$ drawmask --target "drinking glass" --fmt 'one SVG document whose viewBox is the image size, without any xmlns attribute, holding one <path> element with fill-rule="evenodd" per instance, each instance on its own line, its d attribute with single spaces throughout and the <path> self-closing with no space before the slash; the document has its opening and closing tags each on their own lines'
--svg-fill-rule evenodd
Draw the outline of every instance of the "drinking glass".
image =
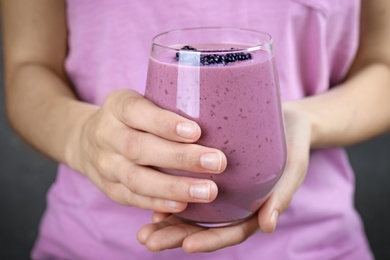
<svg viewBox="0 0 390 260">
<path fill-rule="evenodd" d="M 243 221 L 255 213 L 265 201 L 282 174 L 286 163 L 286 145 L 280 97 L 271 36 L 266 33 L 246 29 L 214 27 L 210 28 L 189 28 L 165 32 L 153 38 L 149 62 L 145 97 L 162 108 L 172 111 L 197 122 L 202 130 L 202 136 L 196 143 L 205 146 L 219 149 L 227 156 L 227 169 L 221 174 L 205 174 L 158 168 L 162 173 L 199 178 L 210 178 L 218 185 L 218 195 L 214 201 L 209 203 L 189 203 L 187 208 L 176 216 L 187 222 L 208 227 L 228 226 Z"/>
</svg>

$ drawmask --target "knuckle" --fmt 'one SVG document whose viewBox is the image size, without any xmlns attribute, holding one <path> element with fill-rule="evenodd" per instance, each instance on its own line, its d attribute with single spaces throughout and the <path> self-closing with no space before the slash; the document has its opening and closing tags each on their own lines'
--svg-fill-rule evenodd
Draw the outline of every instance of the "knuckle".
<svg viewBox="0 0 390 260">
<path fill-rule="evenodd" d="M 138 113 L 136 112 L 139 111 L 140 102 L 143 100 L 137 95 L 138 96 L 131 95 L 127 95 L 123 100 L 121 109 L 120 114 L 121 117 L 124 122 L 131 126 L 134 124 L 133 120 L 134 116 L 133 118 L 134 113 Z"/>
<path fill-rule="evenodd" d="M 127 204 L 138 208 L 145 209 L 150 209 L 154 210 L 155 209 L 152 204 L 150 200 L 152 200 L 153 199 L 141 196 L 131 193 L 128 193 L 125 199 Z"/>
<path fill-rule="evenodd" d="M 126 203 L 122 198 L 118 192 L 114 185 L 103 182 L 101 188 L 102 190 L 111 200 L 123 205 L 126 205 Z"/>
<path fill-rule="evenodd" d="M 108 195 L 111 199 L 117 202 L 122 205 L 129 206 L 136 206 L 134 202 L 134 198 L 137 197 L 131 191 L 124 187 L 119 188 L 116 184 L 114 189 L 114 184 L 112 187 L 112 193 L 111 191 Z"/>
<path fill-rule="evenodd" d="M 187 194 L 189 189 L 189 185 L 185 182 L 180 179 L 175 179 L 177 178 L 169 180 L 165 183 L 165 187 L 164 188 L 166 196 L 172 198 L 180 197 L 181 199 L 183 196 L 183 194 Z"/>
<path fill-rule="evenodd" d="M 96 168 L 98 172 L 102 174 L 106 174 L 106 173 L 110 172 L 112 163 L 111 164 L 111 160 L 106 156 L 99 156 L 97 160 L 96 161 Z"/>
<path fill-rule="evenodd" d="M 179 202 L 187 202 L 192 201 L 195 199 L 190 195 L 191 193 L 191 186 L 194 182 L 192 180 L 185 177 L 177 176 L 170 176 L 162 186 L 162 190 L 161 191 L 163 195 L 164 196 L 159 196 L 162 198 Z"/>
<path fill-rule="evenodd" d="M 132 206 L 139 207 L 139 206 L 136 199 L 135 198 L 134 194 L 130 192 L 126 192 L 126 194 L 121 195 L 123 196 L 123 200 L 126 205 L 130 205 Z"/>
<path fill-rule="evenodd" d="M 112 185 L 104 185 L 103 184 L 102 189 L 107 196 L 112 200 L 117 202 L 121 200 L 118 199 L 118 196 L 114 189 L 110 186 Z"/>
<path fill-rule="evenodd" d="M 112 132 L 110 135 L 111 130 L 112 131 L 110 127 L 111 123 L 104 110 L 100 110 L 100 113 L 97 114 L 89 124 L 88 123 L 84 129 L 83 128 L 85 137 L 90 138 L 95 142 L 93 143 L 100 144 L 105 143 L 109 141 L 110 136 L 112 136 Z"/>
<path fill-rule="evenodd" d="M 141 188 L 139 181 L 139 174 L 138 170 L 135 167 L 129 171 L 124 178 L 123 183 L 132 193 L 138 194 L 140 191 L 140 186 Z"/>
<path fill-rule="evenodd" d="M 98 123 L 93 131 L 93 135 L 96 141 L 100 142 L 104 141 L 103 142 L 107 141 L 108 136 L 106 127 L 102 126 L 99 122 L 99 125 Z"/>
<path fill-rule="evenodd" d="M 166 208 L 164 201 L 163 203 L 163 200 L 154 198 L 150 198 L 150 201 L 149 202 L 150 206 L 149 207 L 158 211 L 162 211 L 161 212 L 165 211 L 165 207 Z"/>
<path fill-rule="evenodd" d="M 124 145 L 125 156 L 132 162 L 136 164 L 137 164 L 141 161 L 142 155 L 142 146 L 140 141 L 140 137 L 139 133 L 136 132 L 138 131 L 130 131 L 125 138 Z"/>
<path fill-rule="evenodd" d="M 154 123 L 154 127 L 159 134 L 163 135 L 167 133 L 174 133 L 176 130 L 177 121 L 175 120 L 170 116 L 160 114 L 156 114 L 153 121 Z"/>
<path fill-rule="evenodd" d="M 248 236 L 247 233 L 247 232 L 244 228 L 240 228 L 237 232 L 236 242 L 235 240 L 234 243 L 235 244 L 237 244 L 242 242 L 246 240 Z"/>
<path fill-rule="evenodd" d="M 150 200 L 150 207 L 155 211 L 161 212 L 168 213 L 180 212 L 184 210 L 187 204 L 183 203 L 178 203 L 174 202 L 175 204 L 175 208 L 168 206 L 168 202 L 164 199 L 160 199 L 152 198 Z"/>
<path fill-rule="evenodd" d="M 126 203 L 130 205 L 134 205 L 134 194 L 130 191 L 123 191 L 121 195 Z"/>
<path fill-rule="evenodd" d="M 142 99 L 141 95 L 135 92 L 128 89 L 122 89 L 118 90 L 114 90 L 108 94 L 103 105 L 103 109 L 106 109 L 110 111 L 115 111 L 115 116 L 124 122 L 130 125 L 132 121 L 133 117 L 138 105 Z"/>
<path fill-rule="evenodd" d="M 170 181 L 166 182 L 164 186 L 165 186 L 164 188 L 166 196 L 170 197 L 175 194 L 176 194 L 179 189 L 179 183 L 176 181 Z"/>
<path fill-rule="evenodd" d="M 116 89 L 118 90 L 114 90 L 107 94 L 105 102 L 117 102 L 117 99 L 124 96 L 127 96 L 129 90 L 127 89 Z"/>
<path fill-rule="evenodd" d="M 111 92 L 106 96 L 105 103 L 109 103 L 116 99 L 117 95 L 118 97 L 118 93 L 119 91 L 117 90 L 115 90 Z"/>
<path fill-rule="evenodd" d="M 185 166 L 186 168 L 190 166 L 191 162 L 191 161 L 187 152 L 183 149 L 178 149 L 174 152 L 173 156 L 173 160 L 179 165 Z"/>
<path fill-rule="evenodd" d="M 122 96 L 123 94 L 123 90 L 114 90 L 107 95 L 103 104 L 103 107 L 110 107 L 114 106 L 118 101 L 118 98 Z"/>
</svg>

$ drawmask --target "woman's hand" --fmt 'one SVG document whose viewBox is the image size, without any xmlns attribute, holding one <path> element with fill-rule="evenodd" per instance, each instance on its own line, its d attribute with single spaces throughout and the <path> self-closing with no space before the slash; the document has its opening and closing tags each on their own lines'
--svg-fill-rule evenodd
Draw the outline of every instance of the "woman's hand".
<svg viewBox="0 0 390 260">
<path fill-rule="evenodd" d="M 188 202 L 204 203 L 212 201 L 217 195 L 217 187 L 215 183 L 209 180 L 173 176 L 162 173 L 147 166 L 152 166 L 211 174 L 218 174 L 226 168 L 226 157 L 221 151 L 193 144 L 201 135 L 200 127 L 195 123 L 176 114 L 159 108 L 142 96 L 131 90 L 120 90 L 110 94 L 101 108 L 96 107 L 79 131 L 75 131 L 73 141 L 67 152 L 68 161 L 71 166 L 84 174 L 102 191 L 113 200 L 121 204 L 162 212 L 178 212 L 184 210 Z"/>
<path fill-rule="evenodd" d="M 151 251 L 159 251 L 172 248 L 181 247 L 188 253 L 201 252 L 211 252 L 226 247 L 238 244 L 244 241 L 259 229 L 264 232 L 271 233 L 275 230 L 278 218 L 287 208 L 294 194 L 304 179 L 308 167 L 311 135 L 311 125 L 305 112 L 299 107 L 298 103 L 285 103 L 283 107 L 286 131 L 288 154 L 287 164 L 284 173 L 266 202 L 254 216 L 244 222 L 230 227 L 210 228 L 199 227 L 188 224 L 169 214 L 156 212 L 153 216 L 153 223 L 145 226 L 138 232 L 138 240 L 143 244 Z"/>
</svg>

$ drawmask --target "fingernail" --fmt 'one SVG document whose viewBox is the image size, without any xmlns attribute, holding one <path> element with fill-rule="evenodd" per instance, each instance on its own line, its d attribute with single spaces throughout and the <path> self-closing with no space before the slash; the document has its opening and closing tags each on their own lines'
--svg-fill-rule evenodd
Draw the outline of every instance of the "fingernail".
<svg viewBox="0 0 390 260">
<path fill-rule="evenodd" d="M 178 135 L 184 138 L 189 139 L 194 139 L 196 135 L 198 126 L 194 123 L 181 123 L 176 126 L 176 131 Z"/>
<path fill-rule="evenodd" d="M 271 217 L 271 222 L 273 226 L 273 228 L 272 232 L 275 230 L 277 223 L 279 215 L 278 210 L 277 212 L 276 210 L 272 212 Z"/>
<path fill-rule="evenodd" d="M 221 154 L 217 152 L 218 153 L 208 153 L 201 156 L 200 161 L 201 166 L 206 169 L 213 171 L 217 171 L 217 172 L 221 171 L 222 157 L 222 155 Z"/>
<path fill-rule="evenodd" d="M 210 196 L 210 185 L 206 183 L 199 183 L 197 184 L 193 184 L 191 185 L 189 190 L 190 196 L 197 199 L 208 200 Z"/>
<path fill-rule="evenodd" d="M 175 201 L 167 200 L 166 202 L 167 206 L 174 209 L 178 209 L 180 205 L 179 203 Z"/>
</svg>

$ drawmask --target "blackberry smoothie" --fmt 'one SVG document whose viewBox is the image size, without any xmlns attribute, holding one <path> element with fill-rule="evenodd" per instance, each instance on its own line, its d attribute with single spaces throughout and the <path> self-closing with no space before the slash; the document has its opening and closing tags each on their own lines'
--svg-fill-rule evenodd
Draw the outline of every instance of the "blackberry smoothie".
<svg viewBox="0 0 390 260">
<path fill-rule="evenodd" d="M 164 173 L 201 178 L 210 178 L 218 185 L 218 197 L 212 203 L 190 203 L 185 211 L 176 215 L 189 222 L 204 226 L 223 226 L 233 224 L 248 218 L 259 209 L 280 177 L 284 169 L 286 158 L 285 136 L 273 56 L 269 51 L 262 49 L 246 52 L 247 46 L 236 44 L 194 44 L 184 46 L 171 46 L 171 48 L 180 50 L 174 55 L 169 51 L 160 50 L 154 52 L 149 61 L 147 84 L 145 96 L 159 106 L 177 113 L 197 122 L 203 131 L 198 144 L 219 149 L 225 153 L 228 163 L 226 170 L 218 176 L 165 169 L 158 169 Z M 236 58 L 231 61 L 225 51 L 234 52 Z M 190 45 L 194 50 L 188 49 Z"/>
</svg>

